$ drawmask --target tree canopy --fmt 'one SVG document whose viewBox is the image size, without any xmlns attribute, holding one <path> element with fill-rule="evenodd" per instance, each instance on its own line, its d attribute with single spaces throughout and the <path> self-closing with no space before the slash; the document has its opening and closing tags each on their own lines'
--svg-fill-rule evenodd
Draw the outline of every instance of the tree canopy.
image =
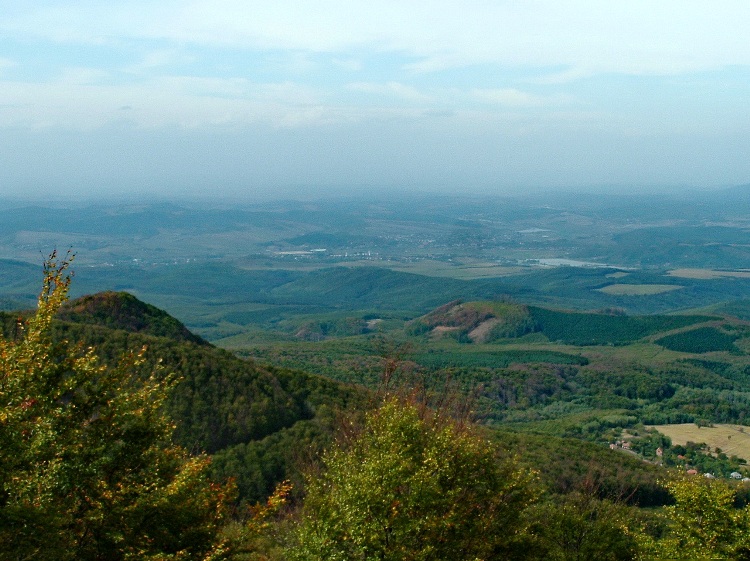
<svg viewBox="0 0 750 561">
<path fill-rule="evenodd" d="M 743 560 L 750 559 L 750 507 L 735 508 L 736 490 L 722 481 L 696 477 L 669 480 L 666 484 L 675 500 L 675 504 L 665 508 L 665 517 L 669 521 L 670 531 L 665 538 L 655 541 L 645 537 L 642 549 L 644 559 L 694 560 L 723 559 Z"/>
<path fill-rule="evenodd" d="M 139 353 L 128 353 L 113 367 L 102 366 L 92 348 L 82 348 L 66 341 L 54 343 L 50 337 L 51 320 L 67 298 L 70 281 L 68 270 L 70 257 L 58 261 L 54 252 L 45 264 L 43 285 L 36 313 L 26 321 L 19 320 L 15 338 L 0 339 L 0 544 L 0 559 L 114 560 L 137 559 L 219 559 L 223 550 L 216 537 L 226 515 L 224 504 L 230 489 L 212 484 L 207 477 L 208 457 L 191 455 L 171 443 L 173 427 L 162 407 L 175 380 L 159 369 L 144 374 Z"/>
<path fill-rule="evenodd" d="M 414 403 L 391 397 L 365 416 L 364 424 L 354 437 L 331 448 L 323 457 L 323 471 L 310 477 L 298 536 L 300 545 L 294 552 L 296 559 L 344 560 L 371 559 L 393 560 L 504 559 L 517 547 L 524 532 L 520 514 L 532 497 L 529 474 L 520 470 L 512 460 L 501 460 L 493 447 L 470 428 Z"/>
</svg>

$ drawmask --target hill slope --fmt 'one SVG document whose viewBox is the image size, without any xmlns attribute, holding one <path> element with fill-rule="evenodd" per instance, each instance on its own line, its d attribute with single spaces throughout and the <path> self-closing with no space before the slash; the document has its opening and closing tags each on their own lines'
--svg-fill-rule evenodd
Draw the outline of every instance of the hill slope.
<svg viewBox="0 0 750 561">
<path fill-rule="evenodd" d="M 180 381 L 172 392 L 167 407 L 176 424 L 174 439 L 183 446 L 193 451 L 205 451 L 216 456 L 215 470 L 218 475 L 238 479 L 242 499 L 252 501 L 263 500 L 280 480 L 297 477 L 291 451 L 319 448 L 331 438 L 333 420 L 332 409 L 348 407 L 362 400 L 363 390 L 302 372 L 262 366 L 251 360 L 244 360 L 211 345 L 191 333 L 167 313 L 123 293 L 102 293 L 72 301 L 53 325 L 52 332 L 55 339 L 73 341 L 83 348 L 94 347 L 103 364 L 112 364 L 125 352 L 146 347 L 144 374 L 156 371 L 175 374 Z M 0 313 L 0 318 L 6 336 L 17 336 L 18 314 Z M 256 457 L 228 453 L 235 446 L 251 447 L 276 468 L 272 470 Z M 222 457 L 229 457 L 232 462 L 222 461 Z"/>
<path fill-rule="evenodd" d="M 131 294 L 124 292 L 109 291 L 96 294 L 84 296 L 67 303 L 62 309 L 58 316 L 62 320 L 75 323 L 96 325 L 113 329 L 120 329 L 131 332 L 161 337 L 166 337 L 179 341 L 187 341 L 202 345 L 209 345 L 206 341 L 191 332 L 180 322 L 162 310 L 139 300 Z"/>
<path fill-rule="evenodd" d="M 212 469 L 217 479 L 230 477 L 236 480 L 242 501 L 262 501 L 279 481 L 291 479 L 300 493 L 304 487 L 299 466 L 310 462 L 324 446 L 330 443 L 338 423 L 337 409 L 353 410 L 367 406 L 369 394 L 363 389 L 306 373 L 243 360 L 183 333 L 184 328 L 167 314 L 128 295 L 105 293 L 73 301 L 54 327 L 54 336 L 96 348 L 104 363 L 116 360 L 124 351 L 148 346 L 146 372 L 150 372 L 158 362 L 181 378 L 167 406 L 177 426 L 174 439 L 191 450 L 205 450 L 213 455 Z M 552 493 L 565 493 L 576 488 L 595 472 L 605 496 L 627 496 L 639 504 L 662 504 L 664 494 L 657 483 L 658 469 L 635 459 L 625 461 L 608 449 L 571 440 L 566 431 L 537 436 L 512 423 L 495 436 L 507 450 L 524 450 L 523 463 L 542 473 L 545 484 Z M 482 303 L 444 307 L 430 315 L 432 322 L 465 320 L 474 325 L 486 311 L 517 318 L 529 315 L 526 307 L 502 303 Z M 568 364 L 559 372 L 562 377 L 574 377 L 587 360 L 548 350 L 543 356 L 537 352 L 532 359 Z M 499 369 L 498 353 L 490 357 L 493 372 L 522 374 L 516 367 Z M 492 383 L 479 395 L 480 403 L 488 399 L 500 402 Z M 12 333 L 18 315 L 2 314 L 7 333 Z M 585 464 L 570 462 L 570 450 L 578 450 L 586 459 Z M 512 350 L 509 364 L 530 358 Z M 316 351 L 319 358 L 332 358 L 323 346 Z M 513 399 L 500 404 L 512 414 Z M 348 368 L 356 375 L 358 367 L 350 362 Z M 378 359 L 372 356 L 371 367 L 378 368 Z M 545 375 L 537 366 L 532 375 Z M 346 345 L 350 352 L 357 352 L 356 346 Z M 437 352 L 434 358 L 445 359 Z M 522 379 L 524 387 L 533 389 Z M 483 344 L 467 346 L 482 348 Z"/>
<path fill-rule="evenodd" d="M 462 342 L 489 343 L 504 339 L 515 338 L 534 332 L 544 335 L 548 340 L 571 345 L 623 345 L 656 334 L 684 328 L 720 318 L 700 315 L 673 315 L 629 316 L 622 313 L 592 312 L 578 312 L 492 301 L 464 302 L 456 299 L 407 324 L 407 332 L 412 335 L 427 333 L 434 337 L 448 335 Z"/>
</svg>

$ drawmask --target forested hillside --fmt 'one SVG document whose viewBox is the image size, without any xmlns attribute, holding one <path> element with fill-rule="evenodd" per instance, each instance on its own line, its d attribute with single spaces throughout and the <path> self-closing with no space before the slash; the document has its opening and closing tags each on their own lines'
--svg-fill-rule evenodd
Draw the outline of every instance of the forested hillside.
<svg viewBox="0 0 750 561">
<path fill-rule="evenodd" d="M 145 348 L 144 360 L 147 372 L 160 365 L 164 372 L 174 374 L 179 381 L 166 404 L 170 417 L 176 421 L 175 441 L 188 449 L 216 454 L 214 469 L 223 476 L 238 478 L 242 500 L 262 500 L 284 479 L 295 477 L 293 451 L 300 451 L 299 443 L 318 448 L 330 439 L 334 411 L 364 401 L 362 390 L 298 371 L 260 366 L 253 361 L 239 359 L 227 352 L 209 345 L 189 332 L 174 318 L 123 293 L 106 293 L 80 298 L 63 307 L 51 330 L 54 340 L 70 340 L 83 347 L 94 347 L 104 364 L 115 364 L 125 352 Z M 17 331 L 18 314 L 3 313 L 6 336 Z M 264 462 L 256 461 L 250 455 L 263 454 Z"/>
<path fill-rule="evenodd" d="M 330 331 L 318 341 L 268 342 L 243 359 L 209 344 L 166 313 L 127 294 L 111 292 L 87 296 L 60 306 L 56 318 L 41 328 L 50 337 L 50 353 L 68 352 L 73 365 L 87 364 L 88 384 L 103 384 L 113 372 L 132 377 L 121 388 L 164 387 L 164 412 L 174 421 L 173 442 L 198 460 L 215 483 L 231 513 L 220 532 L 213 525 L 215 558 L 316 559 L 365 554 L 398 558 L 404 550 L 438 560 L 465 550 L 488 559 L 613 558 L 674 558 L 675 551 L 695 552 L 692 544 L 666 529 L 677 524 L 694 533 L 688 509 L 715 508 L 738 528 L 750 527 L 748 511 L 740 509 L 749 494 L 744 484 L 731 484 L 730 472 L 747 473 L 745 459 L 694 443 L 683 447 L 646 425 L 659 422 L 694 421 L 698 430 L 715 422 L 743 423 L 750 383 L 747 354 L 748 325 L 734 317 L 707 315 L 631 317 L 614 310 L 586 314 L 516 304 L 510 301 L 451 302 L 412 322 L 393 322 L 355 335 Z M 4 338 L 11 351 L 35 334 L 38 312 L 3 313 Z M 744 548 L 744 533 L 723 533 L 712 550 L 732 559 Z M 727 480 L 707 487 L 697 480 L 682 482 L 676 474 L 694 468 Z M 484 506 L 480 521 L 465 494 L 474 494 Z M 13 411 L 33 410 L 35 400 L 26 398 Z M 136 352 L 137 362 L 122 370 L 123 357 Z M 64 392 L 58 407 L 68 408 L 71 399 Z M 373 526 L 368 512 L 377 512 L 382 521 Z M 247 506 L 268 498 L 270 503 L 247 510 Z M 204 507 L 219 498 L 201 495 Z M 382 496 L 393 506 L 379 511 Z M 100 417 L 95 409 L 83 427 Z M 0 390 L 11 396 L 7 378 Z M 394 529 L 383 535 L 381 522 Z"/>
</svg>

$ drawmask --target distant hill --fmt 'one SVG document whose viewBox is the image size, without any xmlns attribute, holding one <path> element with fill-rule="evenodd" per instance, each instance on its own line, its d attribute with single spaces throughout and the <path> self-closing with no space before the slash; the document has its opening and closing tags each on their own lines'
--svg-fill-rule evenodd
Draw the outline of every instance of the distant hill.
<svg viewBox="0 0 750 561">
<path fill-rule="evenodd" d="M 613 246 L 609 257 L 620 262 L 635 264 L 642 267 L 684 267 L 742 269 L 750 267 L 750 249 L 737 240 L 747 236 L 747 229 L 738 227 L 695 225 L 673 225 L 666 227 L 646 227 L 625 232 L 613 236 Z"/>
<path fill-rule="evenodd" d="M 38 279 L 42 269 L 41 264 L 37 266 L 21 261 L 6 259 L 0 259 L 0 290 L 2 294 L 0 301 L 0 309 L 7 310 L 15 310 L 30 307 L 35 304 L 38 293 Z"/>
<path fill-rule="evenodd" d="M 166 337 L 179 341 L 187 341 L 202 345 L 209 345 L 206 341 L 191 332 L 180 322 L 162 310 L 141 301 L 130 293 L 108 291 L 96 294 L 84 296 L 69 302 L 61 309 L 58 317 L 62 320 L 77 323 L 94 325 L 160 337 Z"/>
<path fill-rule="evenodd" d="M 659 315 L 637 316 L 592 312 L 588 313 L 547 309 L 538 307 L 530 307 L 530 311 L 536 330 L 544 334 L 549 340 L 575 345 L 624 345 L 659 333 L 683 328 L 715 319 L 709 316 L 695 315 Z"/>
<path fill-rule="evenodd" d="M 712 193 L 714 199 L 721 203 L 729 203 L 733 204 L 744 203 L 746 205 L 750 204 L 750 184 L 745 184 L 726 188 Z"/>
<path fill-rule="evenodd" d="M 628 316 L 617 310 L 606 310 L 599 312 L 582 312 L 559 310 L 501 302 L 486 301 L 464 302 L 457 300 L 437 308 L 433 311 L 410 322 L 406 329 L 410 335 L 428 334 L 433 337 L 448 336 L 466 343 L 490 343 L 501 339 L 516 338 L 532 332 L 543 334 L 549 341 L 575 345 L 623 345 L 649 336 L 698 324 L 718 318 L 700 315 L 670 315 Z"/>
<path fill-rule="evenodd" d="M 288 304 L 321 305 L 344 308 L 403 309 L 427 309 L 438 305 L 451 295 L 465 293 L 470 287 L 465 281 L 398 272 L 374 267 L 361 266 L 359 267 L 336 267 L 311 272 L 300 278 L 274 288 L 269 293 L 274 303 Z"/>
<path fill-rule="evenodd" d="M 428 332 L 434 337 L 449 335 L 459 339 L 479 343 L 487 343 L 503 338 L 519 337 L 534 330 L 534 325 L 528 307 L 511 303 L 486 301 L 465 303 L 459 300 L 447 304 L 411 322 L 407 327 L 407 331 L 412 334 L 418 334 Z"/>
</svg>

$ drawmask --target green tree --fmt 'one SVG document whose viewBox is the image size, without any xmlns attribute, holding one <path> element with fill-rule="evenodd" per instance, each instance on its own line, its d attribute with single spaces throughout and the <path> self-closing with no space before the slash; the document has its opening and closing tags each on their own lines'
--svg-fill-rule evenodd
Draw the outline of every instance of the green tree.
<svg viewBox="0 0 750 561">
<path fill-rule="evenodd" d="M 734 507 L 735 491 L 723 481 L 693 477 L 671 481 L 666 484 L 676 503 L 672 506 L 664 507 L 670 530 L 666 537 L 657 541 L 644 536 L 644 559 L 696 560 L 721 559 L 743 560 L 750 559 L 750 512 L 748 508 L 738 509 Z"/>
<path fill-rule="evenodd" d="M 554 502 L 534 506 L 529 510 L 533 521 L 532 529 L 537 539 L 534 557 L 550 561 L 560 560 L 591 561 L 624 561 L 634 559 L 637 552 L 637 542 L 627 527 L 633 523 L 632 516 L 627 506 L 606 499 L 600 500 L 591 493 L 575 491 L 566 495 L 555 498 Z"/>
<path fill-rule="evenodd" d="M 158 369 L 145 377 L 138 353 L 125 356 L 115 368 L 101 366 L 93 349 L 83 349 L 67 342 L 53 343 L 49 335 L 53 317 L 68 296 L 70 257 L 58 262 L 53 252 L 45 266 L 44 282 L 35 315 L 19 325 L 15 339 L 0 339 L 0 559 L 121 560 L 211 559 L 221 557 L 223 547 L 215 538 L 224 519 L 227 488 L 212 484 L 207 477 L 208 457 L 193 457 L 171 443 L 172 425 L 163 412 L 163 403 L 175 381 Z"/>
<path fill-rule="evenodd" d="M 525 537 L 521 513 L 533 498 L 531 483 L 532 475 L 519 469 L 513 461 L 500 459 L 491 443 L 477 435 L 474 429 L 412 402 L 387 396 L 380 407 L 366 414 L 362 428 L 351 438 L 338 444 L 323 455 L 323 470 L 310 476 L 297 536 L 299 543 L 292 553 L 295 559 L 334 561 L 374 559 L 387 560 L 489 560 L 521 557 L 519 546 Z"/>
</svg>

